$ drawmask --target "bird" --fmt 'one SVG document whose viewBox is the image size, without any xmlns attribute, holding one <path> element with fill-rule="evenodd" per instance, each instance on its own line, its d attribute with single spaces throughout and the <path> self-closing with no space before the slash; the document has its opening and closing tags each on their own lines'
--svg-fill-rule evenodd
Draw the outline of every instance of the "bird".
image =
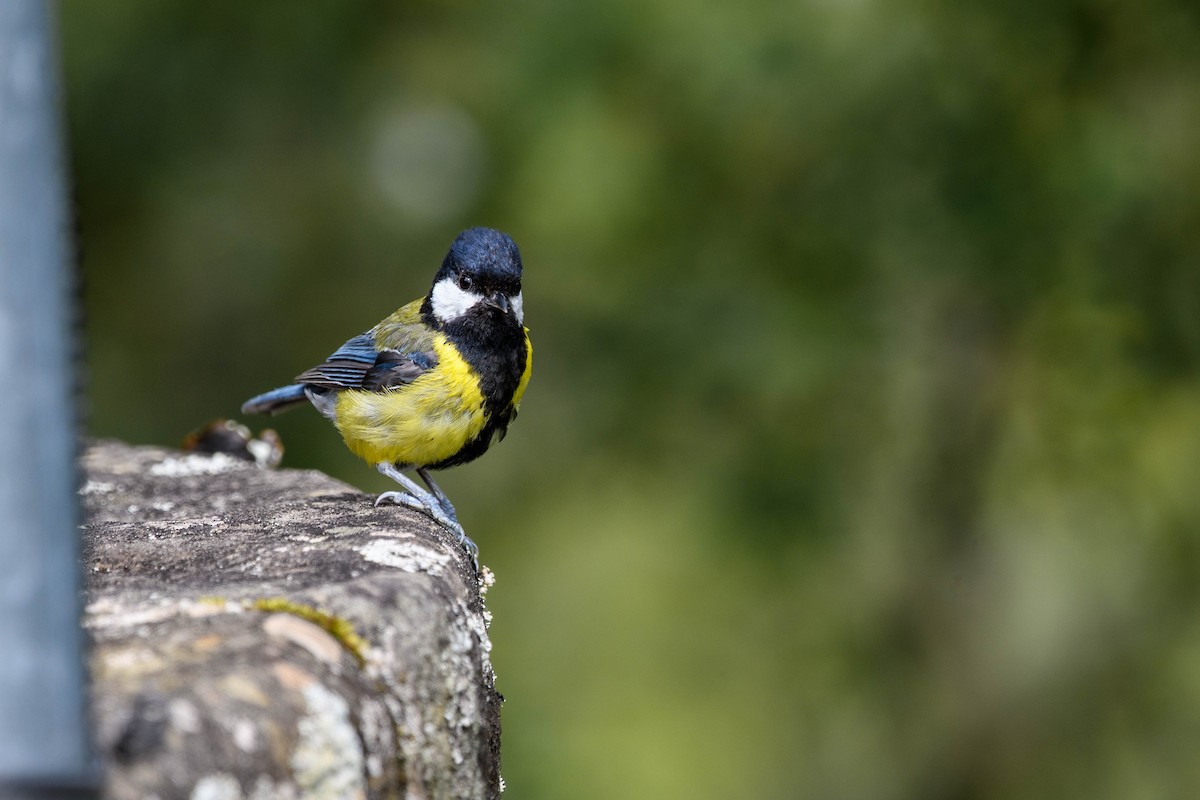
<svg viewBox="0 0 1200 800">
<path fill-rule="evenodd" d="M 524 319 L 521 254 L 514 240 L 503 232 L 482 226 L 462 231 L 452 243 L 426 295 L 403 306 L 370 329 L 349 339 L 319 364 L 297 375 L 291 384 L 255 396 L 243 404 L 242 413 L 275 415 L 307 401 L 334 424 L 350 451 L 402 487 L 379 495 L 374 505 L 391 502 L 423 512 L 454 534 L 478 571 L 478 547 L 464 532 L 453 505 L 429 473 L 474 461 L 505 435 L 517 412 L 531 375 L 532 347 Z M 404 472 L 414 471 L 428 488 L 423 488 Z"/>
</svg>

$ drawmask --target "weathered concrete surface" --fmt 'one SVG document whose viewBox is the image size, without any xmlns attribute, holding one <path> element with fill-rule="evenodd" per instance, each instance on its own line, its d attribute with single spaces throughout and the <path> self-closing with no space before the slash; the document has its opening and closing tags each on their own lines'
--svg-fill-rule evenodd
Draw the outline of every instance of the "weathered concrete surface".
<svg viewBox="0 0 1200 800">
<path fill-rule="evenodd" d="M 97 743 L 106 765 L 108 797 L 227 799 L 239 798 L 487 798 L 499 796 L 499 703 L 489 658 L 488 615 L 466 556 L 440 527 L 420 514 L 394 506 L 374 508 L 372 498 L 314 471 L 266 471 L 238 459 L 103 442 L 91 446 L 84 455 L 85 564 L 88 575 L 85 625 L 92 639 L 93 704 Z"/>
</svg>

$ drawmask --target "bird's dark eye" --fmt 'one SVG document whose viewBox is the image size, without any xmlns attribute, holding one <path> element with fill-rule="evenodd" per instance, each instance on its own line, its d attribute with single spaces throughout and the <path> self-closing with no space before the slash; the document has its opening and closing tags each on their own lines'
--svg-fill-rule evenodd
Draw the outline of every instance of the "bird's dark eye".
<svg viewBox="0 0 1200 800">
<path fill-rule="evenodd" d="M 470 276 L 464 274 L 460 274 L 457 279 L 457 283 L 460 289 L 464 291 L 469 291 L 473 288 L 474 282 Z"/>
</svg>

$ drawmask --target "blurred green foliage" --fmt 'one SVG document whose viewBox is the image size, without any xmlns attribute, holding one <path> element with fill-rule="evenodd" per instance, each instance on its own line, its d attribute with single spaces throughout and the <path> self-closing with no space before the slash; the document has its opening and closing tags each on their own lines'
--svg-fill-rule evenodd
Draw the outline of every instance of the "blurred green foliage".
<svg viewBox="0 0 1200 800">
<path fill-rule="evenodd" d="M 422 294 L 453 235 L 470 224 L 496 225 L 516 237 L 526 260 L 526 308 L 536 348 L 534 379 L 511 437 L 481 461 L 446 474 L 444 484 L 499 580 L 489 599 L 504 717 L 504 772 L 514 798 L 1135 798 L 1196 796 L 1200 791 L 1200 9 L 1192 0 L 955 2 L 932 0 L 456 2 L 156 2 L 62 3 L 66 86 L 86 272 L 92 433 L 167 445 L 256 392 L 281 384 L 402 303 Z M 386 487 L 314 412 L 278 418 L 290 466 L 318 467 L 372 492 Z"/>
</svg>

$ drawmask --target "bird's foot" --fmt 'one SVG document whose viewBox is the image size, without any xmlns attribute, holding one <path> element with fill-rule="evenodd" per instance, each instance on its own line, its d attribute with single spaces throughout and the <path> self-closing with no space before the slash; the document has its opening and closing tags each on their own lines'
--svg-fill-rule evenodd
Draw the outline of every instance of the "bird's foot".
<svg viewBox="0 0 1200 800">
<path fill-rule="evenodd" d="M 479 572 L 478 547 L 465 533 L 452 507 L 447 508 L 432 494 L 418 495 L 414 493 L 398 491 L 388 491 L 379 495 L 374 503 L 376 507 L 385 502 L 390 502 L 419 511 L 430 517 L 455 536 L 458 542 L 471 558 L 472 564 L 476 574 Z"/>
</svg>

